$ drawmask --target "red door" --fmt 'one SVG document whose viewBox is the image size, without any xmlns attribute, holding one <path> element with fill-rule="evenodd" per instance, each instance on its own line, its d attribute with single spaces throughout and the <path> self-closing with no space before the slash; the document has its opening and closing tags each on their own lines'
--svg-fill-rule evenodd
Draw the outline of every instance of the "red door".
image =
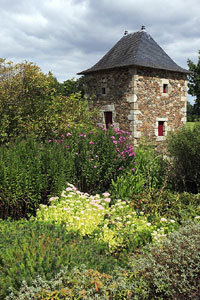
<svg viewBox="0 0 200 300">
<path fill-rule="evenodd" d="M 104 112 L 105 120 L 106 128 L 110 127 L 109 126 L 109 124 L 112 124 L 112 112 Z"/>
<path fill-rule="evenodd" d="M 164 136 L 164 121 L 159 121 L 158 124 L 158 136 Z"/>
</svg>

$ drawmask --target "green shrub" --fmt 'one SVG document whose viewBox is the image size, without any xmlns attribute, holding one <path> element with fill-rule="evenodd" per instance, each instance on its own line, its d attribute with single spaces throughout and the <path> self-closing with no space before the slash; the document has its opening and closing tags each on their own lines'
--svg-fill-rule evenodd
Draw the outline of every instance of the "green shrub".
<svg viewBox="0 0 200 300">
<path fill-rule="evenodd" d="M 11 289 L 9 296 L 7 296 L 5 300 L 37 300 L 41 299 L 45 300 L 50 299 L 54 300 L 59 299 L 59 300 L 74 299 L 85 299 L 89 300 L 98 299 L 104 300 L 113 299 L 119 300 L 126 299 L 132 299 L 126 296 L 130 294 L 130 290 L 125 290 L 128 286 L 125 282 L 125 276 L 120 272 L 116 272 L 116 276 L 111 276 L 107 274 L 92 269 L 88 269 L 83 265 L 75 268 L 71 272 L 66 268 L 65 268 L 55 276 L 52 280 L 48 281 L 44 280 L 39 276 L 33 281 L 33 285 L 30 287 L 28 286 L 26 281 L 24 281 L 18 293 L 16 290 Z"/>
<path fill-rule="evenodd" d="M 191 127 L 186 126 L 181 128 L 177 133 L 171 133 L 168 138 L 168 150 L 169 154 L 172 159 L 171 160 L 173 168 L 172 178 L 171 180 L 175 188 L 179 191 L 185 191 L 193 193 L 198 193 L 200 190 L 200 129 L 200 123 L 196 123 L 195 126 Z"/>
<path fill-rule="evenodd" d="M 180 299 L 186 300 L 190 299 L 195 300 L 199 300 L 200 290 L 200 224 L 193 224 L 183 227 L 178 231 L 173 233 L 164 241 L 162 245 L 158 247 L 152 246 L 150 248 L 150 253 L 146 255 L 137 261 L 133 261 L 132 266 L 133 274 L 136 278 L 138 285 L 138 293 L 140 293 L 139 299 L 179 300 Z"/>
<path fill-rule="evenodd" d="M 64 84 L 59 84 L 55 77 L 50 72 L 46 75 L 42 72 L 40 68 L 34 64 L 26 61 L 21 63 L 14 64 L 13 62 L 8 62 L 4 59 L 0 59 L 0 134 L 0 144 L 7 144 L 16 139 L 16 137 L 23 136 L 34 133 L 38 137 L 42 138 L 43 140 L 56 135 L 66 130 L 69 123 L 76 127 L 85 126 L 85 124 L 94 124 L 94 120 L 97 112 L 89 111 L 87 102 L 78 91 L 81 90 L 81 80 L 76 81 L 72 80 L 65 81 Z"/>
<path fill-rule="evenodd" d="M 185 220 L 192 220 L 196 216 L 200 214 L 200 194 L 180 193 L 170 191 L 165 189 L 163 190 L 155 191 L 151 192 L 151 194 L 144 192 L 138 195 L 134 195 L 130 201 L 130 205 L 134 210 L 139 211 L 143 211 L 145 214 L 153 216 L 158 215 L 168 218 L 174 219 L 180 223 L 181 223 Z"/>
<path fill-rule="evenodd" d="M 12 222 L 4 221 L 0 221 L 0 299 L 4 300 L 8 291 L 8 287 L 12 287 L 18 290 L 23 280 L 27 281 L 28 285 L 31 285 L 33 279 L 39 274 L 45 280 L 49 280 L 65 266 L 70 270 L 78 265 L 85 264 L 87 268 L 97 269 L 101 272 L 110 272 L 115 265 L 125 264 L 125 260 L 116 259 L 108 254 L 108 246 L 106 243 L 94 241 L 87 238 L 82 238 L 78 233 L 66 232 L 65 226 L 52 224 L 43 224 L 38 222 L 24 221 L 18 221 Z"/>
<path fill-rule="evenodd" d="M 72 126 L 68 126 L 68 131 L 63 134 L 57 139 L 52 139 L 50 143 L 64 144 L 68 153 L 73 155 L 75 170 L 74 168 L 75 184 L 80 191 L 91 193 L 102 192 L 109 188 L 112 179 L 116 179 L 118 175 L 127 169 L 134 172 L 135 153 L 134 148 L 129 141 L 129 133 L 127 132 L 110 127 L 109 129 L 99 127 L 92 130 L 89 128 L 75 128 Z M 69 180 L 70 182 L 74 182 Z"/>
<path fill-rule="evenodd" d="M 114 268 L 110 275 L 102 273 L 95 269 L 88 269 L 83 265 L 76 267 L 72 270 L 65 268 L 52 279 L 48 281 L 43 279 L 39 276 L 34 280 L 31 287 L 24 281 L 19 291 L 13 289 L 6 300 L 27 300 L 31 299 L 35 300 L 44 299 L 42 300 L 55 299 L 63 300 L 66 299 L 85 299 L 90 300 L 94 299 L 111 300 L 123 300 L 127 299 L 142 300 L 177 300 L 184 299 L 199 300 L 200 284 L 200 224 L 191 224 L 182 228 L 177 232 L 172 233 L 166 241 L 159 245 L 153 246 L 149 248 L 150 252 L 131 259 L 130 267 L 127 270 L 118 268 Z"/>
<path fill-rule="evenodd" d="M 49 195 L 53 194 L 55 195 L 61 191 L 65 185 L 66 182 L 69 178 L 72 182 L 74 172 L 72 159 L 70 159 L 70 155 L 62 145 L 51 145 L 48 143 L 43 143 L 37 142 L 33 137 L 29 137 L 25 140 L 19 140 L 14 144 L 7 146 L 0 146 L 0 217 L 5 219 L 9 217 L 14 219 L 18 219 L 21 217 L 26 217 L 29 213 L 34 214 L 36 209 L 39 205 L 39 203 L 47 203 Z"/>
<path fill-rule="evenodd" d="M 0 147 L 0 217 L 5 218 L 9 217 L 17 219 L 21 217 L 26 217 L 29 213 L 34 214 L 36 209 L 40 203 L 47 203 L 50 195 L 55 195 L 60 192 L 65 186 L 65 182 L 73 182 L 81 191 L 90 192 L 102 192 L 108 189 L 111 183 L 112 178 L 116 179 L 123 169 L 133 169 L 134 165 L 134 148 L 128 141 L 129 136 L 128 133 L 114 129 L 96 128 L 94 132 L 87 128 L 84 129 L 72 127 L 68 128 L 68 133 L 63 134 L 56 139 L 51 139 L 43 143 L 38 141 L 31 137 L 28 137 L 24 140 L 17 140 L 15 144 Z"/>
<path fill-rule="evenodd" d="M 150 193 L 161 188 L 166 182 L 167 170 L 167 164 L 162 155 L 156 153 L 154 149 L 150 146 L 142 144 L 135 148 L 135 155 L 136 162 L 134 167 L 135 171 L 133 172 L 129 171 L 125 172 L 120 176 L 118 176 L 116 180 L 112 180 L 111 191 L 112 198 L 115 199 L 119 198 L 122 199 L 131 199 L 134 195 L 142 193 L 145 191 Z"/>
<path fill-rule="evenodd" d="M 123 251 L 132 252 L 136 249 L 145 245 L 153 240 L 154 241 L 161 238 L 165 238 L 168 233 L 176 229 L 178 224 L 173 220 L 157 217 L 152 218 L 145 216 L 143 212 L 137 213 L 125 201 L 117 200 L 116 204 L 109 207 L 110 198 L 108 198 L 109 193 L 104 193 L 101 197 L 98 194 L 94 196 L 80 192 L 72 184 L 68 184 L 68 187 L 62 192 L 61 197 L 54 197 L 50 198 L 50 205 L 40 205 L 40 209 L 37 210 L 36 216 L 31 218 L 39 221 L 50 222 L 54 222 L 57 224 L 62 224 L 66 227 L 66 231 L 79 231 L 82 236 L 89 236 L 98 241 L 103 241 L 109 244 L 109 253 L 115 253 L 116 256 L 120 256 Z"/>
</svg>

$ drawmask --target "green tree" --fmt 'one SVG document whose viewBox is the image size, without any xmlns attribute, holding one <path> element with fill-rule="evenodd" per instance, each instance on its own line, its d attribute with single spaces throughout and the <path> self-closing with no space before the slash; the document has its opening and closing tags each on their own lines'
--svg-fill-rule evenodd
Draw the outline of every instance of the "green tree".
<svg viewBox="0 0 200 300">
<path fill-rule="evenodd" d="M 24 62 L 16 64 L 12 62 L 8 62 L 4 59 L 0 59 L 0 143 L 6 143 L 19 136 L 25 136 L 28 134 L 33 133 L 37 136 L 43 139 L 57 135 L 63 131 L 67 130 L 67 124 L 75 126 L 84 126 L 88 124 L 93 124 L 95 119 L 96 114 L 89 112 L 88 108 L 88 104 L 81 91 L 82 83 L 82 79 L 74 80 L 76 79 L 67 80 L 63 83 L 59 83 L 50 71 L 47 75 L 42 72 L 40 68 L 31 62 Z"/>
<path fill-rule="evenodd" d="M 188 100 L 187 103 L 187 121 L 189 122 L 193 122 L 194 120 L 194 107 Z"/>
<path fill-rule="evenodd" d="M 31 62 L 26 61 L 21 63 L 15 64 L 12 62 L 8 62 L 4 59 L 0 59 L 0 142 L 7 142 L 11 139 L 22 134 L 27 134 L 31 132 L 37 131 L 37 128 L 43 118 L 47 106 L 50 105 L 52 96 L 55 95 L 55 89 L 52 88 L 53 82 L 53 77 L 49 74 L 47 75 L 43 74 L 40 68 Z"/>
<path fill-rule="evenodd" d="M 80 93 L 82 97 L 83 95 L 84 97 L 84 77 L 79 77 L 81 78 L 77 79 L 74 78 L 64 81 L 62 85 L 62 95 L 65 96 L 70 96 L 72 94 L 76 93 Z"/>
<path fill-rule="evenodd" d="M 63 133 L 68 131 L 69 126 L 77 127 L 81 127 L 83 128 L 87 126 L 91 127 L 96 126 L 95 121 L 97 117 L 98 112 L 94 109 L 93 111 L 89 110 L 89 105 L 88 100 L 82 97 L 81 93 L 76 93 L 68 96 L 68 97 L 60 95 L 55 95 L 52 99 L 51 105 L 46 109 L 46 123 L 43 127 L 44 129 L 46 125 L 47 130 L 49 130 L 48 135 L 50 137 L 56 136 Z"/>
<path fill-rule="evenodd" d="M 192 96 L 196 96 L 195 104 L 194 105 L 193 110 L 194 114 L 200 117 L 200 52 L 199 50 L 199 55 L 197 64 L 196 64 L 192 61 L 189 59 L 188 58 L 188 63 L 189 69 L 191 72 L 192 73 L 188 75 L 188 86 L 189 88 L 188 93 L 192 95 Z"/>
</svg>

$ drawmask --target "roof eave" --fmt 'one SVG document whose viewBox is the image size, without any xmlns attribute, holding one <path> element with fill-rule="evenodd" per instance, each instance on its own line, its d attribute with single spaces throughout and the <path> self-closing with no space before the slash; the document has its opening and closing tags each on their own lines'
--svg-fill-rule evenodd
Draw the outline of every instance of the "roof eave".
<svg viewBox="0 0 200 300">
<path fill-rule="evenodd" d="M 133 64 L 131 65 L 126 65 L 111 67 L 96 69 L 97 70 L 88 69 L 81 72 L 77 73 L 77 75 L 85 75 L 91 73 L 99 72 L 103 71 L 112 70 L 117 68 L 121 68 L 136 67 L 141 67 L 150 69 L 154 69 L 167 71 L 180 73 L 189 74 L 187 75 L 194 73 L 190 71 L 185 69 L 176 70 L 168 68 L 157 67 L 141 65 L 137 64 Z"/>
</svg>

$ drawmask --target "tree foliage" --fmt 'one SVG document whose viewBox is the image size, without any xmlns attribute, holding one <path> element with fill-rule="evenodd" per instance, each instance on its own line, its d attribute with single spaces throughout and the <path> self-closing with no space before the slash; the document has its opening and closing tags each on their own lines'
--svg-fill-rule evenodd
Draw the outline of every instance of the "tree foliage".
<svg viewBox="0 0 200 300">
<path fill-rule="evenodd" d="M 200 150 L 199 152 L 200 146 L 200 123 L 197 122 L 193 127 L 189 127 L 185 126 L 179 129 L 178 133 L 171 132 L 168 136 L 167 142 L 167 146 L 169 153 L 169 157 L 171 157 L 172 169 L 172 183 L 177 190 L 181 192 L 200 193 Z"/>
<path fill-rule="evenodd" d="M 43 118 L 44 112 L 51 100 L 51 96 L 53 95 L 53 89 L 51 88 L 52 76 L 43 74 L 39 67 L 31 63 L 26 62 L 15 64 L 11 62 L 6 62 L 5 58 L 0 60 L 0 129 L 1 127 L 0 136 L 1 141 L 4 142 L 20 134 L 26 134 L 34 130 L 34 128 L 39 121 Z"/>
<path fill-rule="evenodd" d="M 188 93 L 193 96 L 196 96 L 195 105 L 194 103 L 193 110 L 193 115 L 200 117 L 200 52 L 199 50 L 199 55 L 197 64 L 196 64 L 192 61 L 189 59 L 188 58 L 188 63 L 189 69 L 192 73 L 188 75 L 188 89 L 189 87 Z"/>
<path fill-rule="evenodd" d="M 72 79 L 64 81 L 62 85 L 62 95 L 64 96 L 68 96 L 72 94 L 73 93 L 81 93 L 82 97 L 84 94 L 84 88 L 83 90 L 84 82 L 84 77 L 80 77 L 82 78 L 76 79 L 72 78 Z"/>
<path fill-rule="evenodd" d="M 5 143 L 19 136 L 33 133 L 43 138 L 58 134 L 61 130 L 65 130 L 68 123 L 81 124 L 91 122 L 92 118 L 92 114 L 87 110 L 87 103 L 81 92 L 77 93 L 80 86 L 80 82 L 73 79 L 65 81 L 64 83 L 59 83 L 52 73 L 44 74 L 38 66 L 31 62 L 24 62 L 16 64 L 12 62 L 8 62 L 4 59 L 0 59 L 0 143 Z"/>
</svg>

